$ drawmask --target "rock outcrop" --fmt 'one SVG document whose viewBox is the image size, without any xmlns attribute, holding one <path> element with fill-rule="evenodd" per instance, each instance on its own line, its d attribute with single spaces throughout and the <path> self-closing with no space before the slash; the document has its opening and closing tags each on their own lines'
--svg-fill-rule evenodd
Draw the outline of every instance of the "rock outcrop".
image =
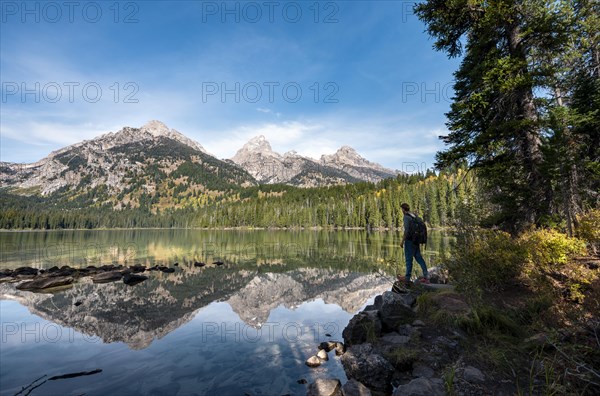
<svg viewBox="0 0 600 396">
<path fill-rule="evenodd" d="M 308 388 L 307 396 L 342 396 L 342 389 L 341 382 L 337 379 L 318 379 L 309 385 Z"/>
<path fill-rule="evenodd" d="M 507 381 L 493 380 L 480 369 L 467 363 L 468 359 L 460 342 L 468 339 L 460 330 L 451 326 L 441 326 L 429 318 L 433 310 L 443 311 L 445 315 L 454 315 L 467 319 L 472 313 L 471 308 L 465 301 L 464 297 L 453 291 L 451 285 L 419 285 L 398 293 L 387 291 L 376 297 L 374 303 L 355 315 L 343 332 L 346 350 L 340 359 L 349 380 L 347 386 L 353 394 L 368 394 L 358 384 L 365 386 L 369 392 L 399 396 L 446 396 L 446 389 L 452 389 L 453 394 L 475 395 L 482 394 L 506 394 L 504 385 Z M 417 301 L 427 301 L 426 309 L 418 305 Z M 452 377 L 452 385 L 446 382 Z M 426 293 L 423 299 L 417 298 Z M 448 378 L 449 371 L 454 374 Z"/>
<path fill-rule="evenodd" d="M 357 345 L 349 347 L 346 352 L 341 358 L 344 369 L 349 378 L 353 378 L 375 391 L 389 392 L 392 389 L 391 380 L 394 373 L 394 368 L 388 360 L 378 353 L 376 349 L 369 343 Z"/>
</svg>

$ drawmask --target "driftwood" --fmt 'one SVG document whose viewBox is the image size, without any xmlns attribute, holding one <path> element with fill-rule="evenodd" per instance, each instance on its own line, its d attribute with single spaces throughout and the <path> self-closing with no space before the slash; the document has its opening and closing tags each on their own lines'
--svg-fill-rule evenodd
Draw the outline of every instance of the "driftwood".
<svg viewBox="0 0 600 396">
<path fill-rule="evenodd" d="M 63 379 L 73 378 L 81 376 L 93 375 L 102 372 L 102 370 L 101 369 L 97 369 L 95 370 L 86 372 L 82 372 L 72 373 L 56 376 L 54 376 L 48 379 L 49 381 Z"/>
<path fill-rule="evenodd" d="M 70 373 L 51 377 L 36 385 L 35 384 L 43 378 L 48 376 L 47 375 L 43 375 L 29 384 L 28 386 L 24 387 L 17 393 L 13 396 L 18 396 L 23 393 L 23 395 L 27 396 L 35 389 L 41 386 L 48 381 L 51 381 L 63 379 L 68 379 L 77 377 L 97 374 L 102 372 L 102 369 L 97 369 L 92 371 L 82 372 Z M 25 393 L 22 392 L 28 391 Z"/>
</svg>

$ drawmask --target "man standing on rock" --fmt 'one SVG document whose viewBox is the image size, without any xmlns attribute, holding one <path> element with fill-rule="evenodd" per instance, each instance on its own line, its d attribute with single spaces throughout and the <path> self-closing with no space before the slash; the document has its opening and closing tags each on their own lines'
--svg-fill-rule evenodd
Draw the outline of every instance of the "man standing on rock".
<svg viewBox="0 0 600 396">
<path fill-rule="evenodd" d="M 410 286 L 413 261 L 413 257 L 419 264 L 423 272 L 423 277 L 419 279 L 419 283 L 429 284 L 427 267 L 420 250 L 419 238 L 415 234 L 416 222 L 423 222 L 416 215 L 410 212 L 410 206 L 406 203 L 402 203 L 401 206 L 404 216 L 403 220 L 404 228 L 404 233 L 401 245 L 404 249 L 406 264 L 406 276 L 402 277 L 398 274 L 398 280 L 405 283 L 405 286 Z M 423 223 L 422 227 L 425 227 Z"/>
</svg>

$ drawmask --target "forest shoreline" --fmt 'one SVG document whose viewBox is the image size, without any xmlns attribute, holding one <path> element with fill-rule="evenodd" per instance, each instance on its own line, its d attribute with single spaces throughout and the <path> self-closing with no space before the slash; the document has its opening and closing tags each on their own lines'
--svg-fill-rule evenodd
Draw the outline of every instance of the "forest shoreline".
<svg viewBox="0 0 600 396">
<path fill-rule="evenodd" d="M 143 227 L 121 228 L 116 227 L 114 228 L 75 228 L 53 229 L 0 229 L 0 232 L 6 233 L 13 232 L 49 232 L 72 231 L 114 231 L 137 230 L 190 230 L 213 231 L 301 231 L 359 231 L 394 232 L 404 230 L 401 228 L 378 228 L 356 227 L 345 227 L 341 228 L 335 227 L 186 227 Z M 429 227 L 428 231 L 456 231 L 455 227 Z"/>
</svg>

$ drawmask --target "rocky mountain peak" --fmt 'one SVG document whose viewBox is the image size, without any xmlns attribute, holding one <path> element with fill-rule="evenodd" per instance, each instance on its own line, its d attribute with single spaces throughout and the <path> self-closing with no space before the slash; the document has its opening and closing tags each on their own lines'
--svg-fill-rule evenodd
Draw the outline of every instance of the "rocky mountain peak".
<svg viewBox="0 0 600 396">
<path fill-rule="evenodd" d="M 345 145 L 339 148 L 337 152 L 337 153 L 341 153 L 354 154 L 358 155 L 357 151 L 353 148 L 349 146 Z"/>
<path fill-rule="evenodd" d="M 375 182 L 388 177 L 395 177 L 398 171 L 386 168 L 377 163 L 371 162 L 362 157 L 355 149 L 346 145 L 340 148 L 333 154 L 321 156 L 320 163 L 325 166 L 328 166 L 342 170 L 346 172 L 357 179 Z"/>
<path fill-rule="evenodd" d="M 264 135 L 259 135 L 249 140 L 242 148 L 242 150 L 257 152 L 272 152 L 272 148 L 270 144 Z"/>
<path fill-rule="evenodd" d="M 334 154 L 321 156 L 321 162 L 326 163 L 330 163 L 343 164 L 355 166 L 363 166 L 367 164 L 370 165 L 371 163 L 365 159 L 353 148 L 349 146 L 341 146 Z"/>
<path fill-rule="evenodd" d="M 178 141 L 197 150 L 207 153 L 203 146 L 174 129 L 169 129 L 163 122 L 156 120 L 151 120 L 139 128 L 139 132 L 151 134 L 150 135 L 155 138 L 164 137 L 174 140 Z"/>
<path fill-rule="evenodd" d="M 257 160 L 257 158 L 270 157 L 280 158 L 279 154 L 273 151 L 271 146 L 264 135 L 260 135 L 251 139 L 232 157 L 232 161 L 240 165 L 248 164 Z"/>
<path fill-rule="evenodd" d="M 145 131 L 155 136 L 168 136 L 171 131 L 163 122 L 156 120 L 151 120 L 141 127 L 140 126 L 140 130 Z"/>
</svg>

